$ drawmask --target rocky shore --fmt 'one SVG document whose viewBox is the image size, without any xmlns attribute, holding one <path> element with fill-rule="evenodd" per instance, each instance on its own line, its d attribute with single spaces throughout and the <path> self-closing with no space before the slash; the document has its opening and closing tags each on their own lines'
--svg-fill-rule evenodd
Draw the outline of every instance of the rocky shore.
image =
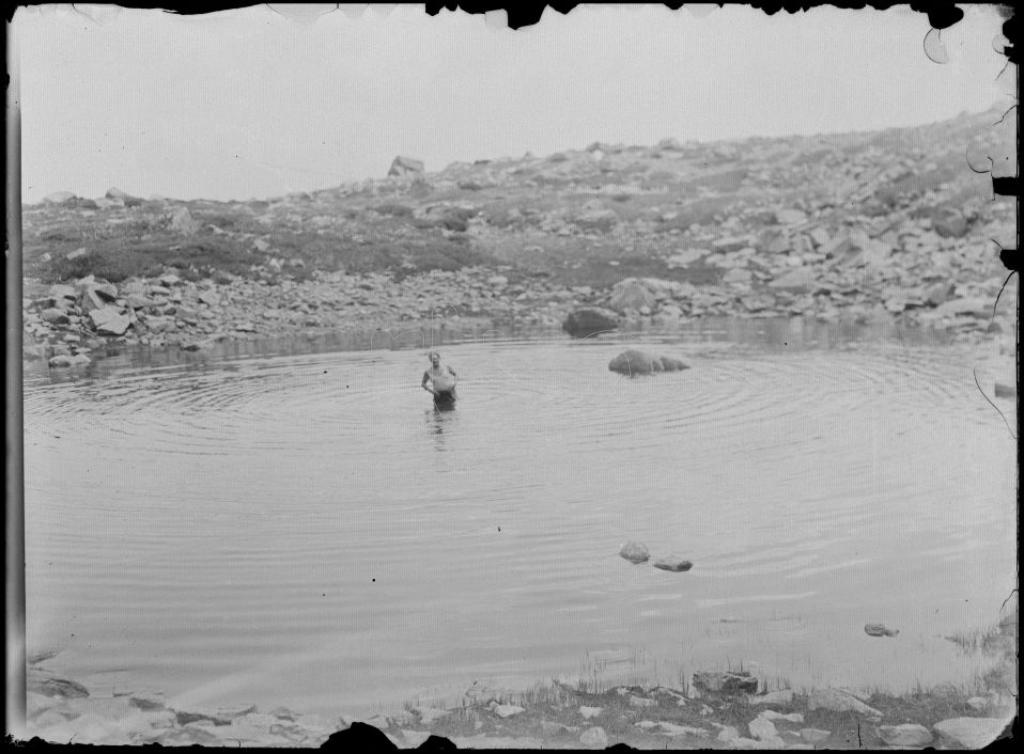
<svg viewBox="0 0 1024 754">
<path fill-rule="evenodd" d="M 598 686 L 595 681 L 541 683 L 528 690 L 501 689 L 476 682 L 457 699 L 408 700 L 402 708 L 368 716 L 303 714 L 285 707 L 262 710 L 253 705 L 207 708 L 176 704 L 157 690 L 126 690 L 100 695 L 47 669 L 54 653 L 29 659 L 27 709 L 29 734 L 57 744 L 69 741 L 119 745 L 157 743 L 164 745 L 324 747 L 340 746 L 339 731 L 357 732 L 362 745 L 368 732 L 379 747 L 417 748 L 432 736 L 446 738 L 460 748 L 604 748 L 619 742 L 638 748 L 819 749 L 982 748 L 1007 732 L 1017 710 L 1017 663 L 1018 613 L 1015 602 L 995 625 L 973 633 L 946 637 L 965 653 L 986 658 L 989 669 L 966 684 L 941 686 L 898 694 L 835 688 L 768 688 L 765 681 L 745 671 L 701 671 L 682 679 L 678 689 L 657 685 Z M 896 631 L 879 641 L 899 641 Z M 644 554 L 632 546 L 627 552 Z"/>
<path fill-rule="evenodd" d="M 266 201 L 223 202 L 140 199 L 115 188 L 97 200 L 61 192 L 24 209 L 23 310 L 25 356 L 64 370 L 84 366 L 107 346 L 202 349 L 213 343 L 341 329 L 370 329 L 465 320 L 567 329 L 575 336 L 642 323 L 666 326 L 707 316 L 814 317 L 824 321 L 894 318 L 906 324 L 944 328 L 967 340 L 1014 329 L 1016 281 L 995 305 L 1007 273 L 999 260 L 1000 243 L 1013 246 L 1016 208 L 1010 199 L 992 196 L 989 176 L 969 170 L 971 156 L 1012 148 L 1012 139 L 993 126 L 1000 113 L 990 112 L 917 128 L 869 133 L 701 144 L 666 139 L 651 148 L 597 144 L 548 156 L 458 163 L 432 174 L 411 158 L 389 177 Z"/>
<path fill-rule="evenodd" d="M 29 675 L 29 728 L 33 735 L 54 743 L 78 742 L 117 745 L 141 744 L 328 748 L 338 733 L 370 725 L 375 748 L 419 748 L 430 736 L 445 737 L 459 748 L 572 749 L 602 749 L 619 742 L 637 748 L 791 749 L 858 748 L 881 749 L 925 748 L 978 749 L 1007 734 L 1017 703 L 1007 691 L 971 695 L 957 689 L 941 688 L 899 696 L 876 693 L 867 695 L 830 687 L 799 692 L 787 689 L 757 694 L 758 680 L 744 673 L 710 672 L 694 674 L 692 685 L 683 690 L 656 686 L 618 686 L 596 693 L 554 682 L 524 693 L 476 686 L 467 690 L 459 706 L 447 707 L 408 703 L 401 712 L 364 717 L 304 715 L 281 706 L 264 712 L 253 705 L 207 709 L 176 709 L 160 693 L 127 692 L 109 697 L 94 697 L 82 686 L 35 669 Z"/>
</svg>

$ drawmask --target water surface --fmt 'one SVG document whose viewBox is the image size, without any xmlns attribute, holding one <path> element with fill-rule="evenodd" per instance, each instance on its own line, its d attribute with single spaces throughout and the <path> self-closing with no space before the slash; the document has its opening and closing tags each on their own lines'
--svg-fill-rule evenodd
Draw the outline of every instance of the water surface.
<svg viewBox="0 0 1024 754">
<path fill-rule="evenodd" d="M 523 687 L 547 677 L 678 681 L 681 673 L 743 665 L 774 683 L 892 689 L 970 680 L 978 665 L 942 636 L 992 623 L 1015 582 L 1015 441 L 974 383 L 976 351 L 891 331 L 847 331 L 795 321 L 705 324 L 695 329 L 573 341 L 561 335 L 464 339 L 441 350 L 461 376 L 458 410 L 437 414 L 418 383 L 427 360 L 421 346 L 354 351 L 296 350 L 219 358 L 199 354 L 158 365 L 126 356 L 108 360 L 77 380 L 27 376 L 25 393 L 28 649 L 60 649 L 50 666 L 101 693 L 145 688 L 164 690 L 179 705 L 254 703 L 324 713 L 357 713 L 415 698 L 456 695 L 475 681 Z M 635 380 L 610 373 L 606 363 L 626 346 L 644 346 L 688 360 L 691 370 Z M 655 555 L 677 553 L 696 563 L 683 575 L 630 564 L 616 555 L 627 538 L 643 541 Z M 863 624 L 880 621 L 901 630 L 897 640 L 867 637 Z M 1013 401 L 999 406 L 1012 421 Z"/>
</svg>

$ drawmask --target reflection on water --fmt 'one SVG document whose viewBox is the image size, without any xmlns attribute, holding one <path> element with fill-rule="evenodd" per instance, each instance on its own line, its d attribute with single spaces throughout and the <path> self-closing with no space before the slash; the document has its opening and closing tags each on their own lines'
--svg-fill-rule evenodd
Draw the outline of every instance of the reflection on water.
<svg viewBox="0 0 1024 754">
<path fill-rule="evenodd" d="M 989 624 L 1015 583 L 1014 443 L 973 382 L 974 353 L 915 334 L 781 321 L 704 322 L 687 330 L 573 340 L 563 336 L 447 342 L 444 356 L 459 368 L 459 409 L 438 413 L 421 387 L 422 352 L 416 348 L 242 355 L 133 366 L 128 353 L 96 365 L 90 375 L 63 382 L 25 375 L 25 444 L 29 651 L 57 649 L 52 668 L 99 690 L 161 688 L 179 703 L 280 705 L 335 714 L 433 693 L 454 693 L 478 680 L 527 685 L 541 679 L 593 671 L 584 658 L 599 658 L 602 669 L 677 684 L 679 673 L 737 664 L 797 686 L 824 683 L 897 689 L 968 678 L 978 668 L 941 636 Z M 683 357 L 691 370 L 630 380 L 607 371 L 608 361 L 628 344 Z M 676 552 L 696 564 L 684 575 L 629 564 L 616 555 L 626 539 L 645 541 L 654 556 Z M 868 621 L 900 628 L 899 640 L 878 640 L 863 634 Z"/>
<path fill-rule="evenodd" d="M 435 406 L 431 409 L 424 411 L 424 417 L 427 425 L 430 431 L 433 436 L 435 449 L 439 451 L 445 451 L 445 432 L 451 432 L 457 419 L 458 413 L 454 408 L 442 409 Z"/>
</svg>

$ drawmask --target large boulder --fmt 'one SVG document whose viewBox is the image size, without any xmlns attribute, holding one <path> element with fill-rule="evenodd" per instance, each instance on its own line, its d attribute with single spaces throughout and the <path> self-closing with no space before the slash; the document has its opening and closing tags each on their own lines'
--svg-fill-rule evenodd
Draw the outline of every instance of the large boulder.
<svg viewBox="0 0 1024 754">
<path fill-rule="evenodd" d="M 942 738 L 944 743 L 954 748 L 973 749 L 979 749 L 988 746 L 1005 732 L 1009 721 L 997 718 L 958 717 L 945 720 L 935 724 L 933 728 Z"/>
<path fill-rule="evenodd" d="M 127 207 L 138 206 L 143 203 L 142 199 L 131 195 L 116 187 L 111 187 L 105 194 L 105 198 L 113 202 L 122 204 Z"/>
<path fill-rule="evenodd" d="M 169 217 L 169 227 L 172 231 L 185 236 L 190 236 L 195 234 L 198 230 L 199 226 L 192 216 L 187 207 L 182 206 L 176 209 Z"/>
<path fill-rule="evenodd" d="M 611 360 L 609 364 L 609 369 L 614 372 L 629 376 L 655 374 L 653 373 L 680 371 L 689 368 L 686 364 L 679 360 L 671 357 L 659 356 L 635 349 L 628 349 Z"/>
<path fill-rule="evenodd" d="M 626 278 L 613 286 L 608 304 L 611 309 L 621 313 L 631 310 L 640 311 L 643 307 L 654 308 L 657 300 L 655 294 L 641 281 L 635 278 Z"/>
<path fill-rule="evenodd" d="M 619 320 L 617 313 L 609 310 L 597 307 L 583 307 L 575 310 L 569 314 L 563 324 L 563 328 L 573 337 L 588 337 L 592 335 L 614 329 L 618 326 Z"/>
<path fill-rule="evenodd" d="M 127 330 L 131 323 L 130 319 L 126 314 L 122 314 L 116 307 L 106 306 L 89 312 L 89 315 L 92 320 L 98 334 L 118 336 L 123 335 Z"/>
<path fill-rule="evenodd" d="M 423 161 L 412 158 L 401 156 L 396 156 L 393 161 L 388 172 L 388 177 L 409 177 L 421 175 L 425 172 L 425 166 Z"/>
</svg>

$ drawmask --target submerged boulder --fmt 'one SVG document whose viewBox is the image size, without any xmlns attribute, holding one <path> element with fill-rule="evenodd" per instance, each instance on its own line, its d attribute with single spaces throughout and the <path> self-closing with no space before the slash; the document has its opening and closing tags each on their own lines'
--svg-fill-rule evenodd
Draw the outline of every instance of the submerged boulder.
<svg viewBox="0 0 1024 754">
<path fill-rule="evenodd" d="M 609 364 L 609 369 L 620 374 L 631 376 L 652 374 L 660 372 L 670 372 L 684 370 L 690 368 L 685 363 L 672 357 L 658 356 L 642 351 L 634 349 L 629 349 L 615 357 Z"/>
<path fill-rule="evenodd" d="M 573 337 L 588 337 L 592 335 L 614 329 L 618 326 L 618 315 L 612 311 L 597 307 L 587 307 L 577 309 L 569 314 L 563 324 L 563 328 Z"/>
</svg>

